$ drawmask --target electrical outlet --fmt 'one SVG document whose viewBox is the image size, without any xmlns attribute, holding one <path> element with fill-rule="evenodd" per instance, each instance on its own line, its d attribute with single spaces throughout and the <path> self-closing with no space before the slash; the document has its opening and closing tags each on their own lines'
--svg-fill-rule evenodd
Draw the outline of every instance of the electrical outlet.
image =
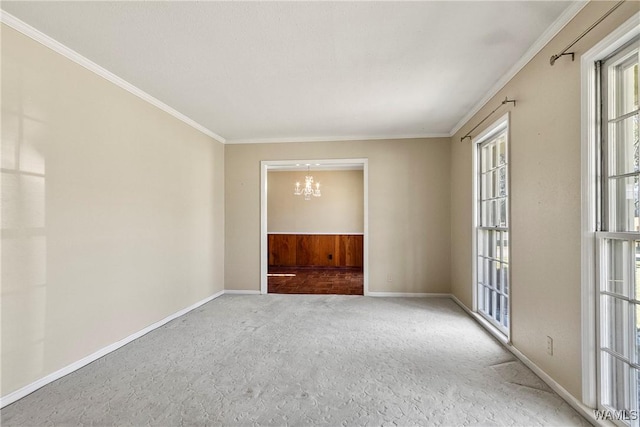
<svg viewBox="0 0 640 427">
<path fill-rule="evenodd" d="M 547 336 L 547 353 L 552 356 L 553 354 L 553 340 L 551 337 Z"/>
<path fill-rule="evenodd" d="M 392 276 L 393 275 L 389 274 L 387 276 L 387 282 L 392 282 Z"/>
</svg>

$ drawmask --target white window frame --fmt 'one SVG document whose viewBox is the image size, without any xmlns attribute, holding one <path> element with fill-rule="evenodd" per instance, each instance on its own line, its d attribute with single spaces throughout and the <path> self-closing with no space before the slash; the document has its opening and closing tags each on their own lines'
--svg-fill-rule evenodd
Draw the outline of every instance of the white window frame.
<svg viewBox="0 0 640 427">
<path fill-rule="evenodd" d="M 597 44 L 581 57 L 581 193 L 582 199 L 581 232 L 581 296 L 582 374 L 582 401 L 587 407 L 597 408 L 597 377 L 598 373 L 597 362 L 597 313 L 596 309 L 597 299 L 596 248 L 597 210 L 597 183 L 600 178 L 597 166 L 599 143 L 598 115 L 596 110 L 599 88 L 596 87 L 596 73 L 595 62 L 606 58 L 640 34 L 640 12 L 638 12 Z"/>
<path fill-rule="evenodd" d="M 506 129 L 507 142 L 506 154 L 507 168 L 507 193 L 508 197 L 507 210 L 507 216 L 509 219 L 509 242 L 508 249 L 509 255 L 512 242 L 510 228 L 511 209 L 510 208 L 510 190 L 511 186 L 510 179 L 511 174 L 510 153 L 510 113 L 507 112 L 489 126 L 481 133 L 472 139 L 473 149 L 473 174 L 472 181 L 473 195 L 472 252 L 472 294 L 473 298 L 472 303 L 473 312 L 477 320 L 490 332 L 499 340 L 504 343 L 511 343 L 512 315 L 511 290 L 512 286 L 511 275 L 512 268 L 509 268 L 509 283 L 508 312 L 509 319 L 508 326 L 505 330 L 498 327 L 479 312 L 478 296 L 477 257 L 478 259 L 477 236 L 478 219 L 479 211 L 478 205 L 479 195 L 479 186 L 478 149 L 481 144 L 489 140 L 497 134 Z"/>
</svg>

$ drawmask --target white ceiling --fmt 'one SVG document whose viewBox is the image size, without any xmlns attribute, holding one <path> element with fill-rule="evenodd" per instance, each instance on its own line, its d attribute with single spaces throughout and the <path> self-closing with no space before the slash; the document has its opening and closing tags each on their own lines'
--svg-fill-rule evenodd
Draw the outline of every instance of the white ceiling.
<svg viewBox="0 0 640 427">
<path fill-rule="evenodd" d="M 573 2 L 557 1 L 295 2 L 110 2 L 14 2 L 3 0 L 0 8 L 77 52 L 231 142 L 248 142 L 278 140 L 350 139 L 449 135 L 487 94 L 559 18 Z"/>
</svg>

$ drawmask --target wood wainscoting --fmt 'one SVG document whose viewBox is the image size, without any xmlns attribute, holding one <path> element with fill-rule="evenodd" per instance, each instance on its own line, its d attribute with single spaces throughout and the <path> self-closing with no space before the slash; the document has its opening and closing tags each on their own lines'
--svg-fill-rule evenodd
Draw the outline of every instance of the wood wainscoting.
<svg viewBox="0 0 640 427">
<path fill-rule="evenodd" d="M 269 256 L 268 275 L 268 293 L 303 294 L 334 294 L 363 295 L 363 235 L 346 234 L 329 234 L 325 235 L 313 234 L 274 234 L 268 234 L 268 252 Z"/>
<path fill-rule="evenodd" d="M 269 266 L 340 267 L 363 267 L 363 235 L 345 234 L 329 234 L 325 235 L 311 234 L 268 234 L 268 242 Z"/>
</svg>

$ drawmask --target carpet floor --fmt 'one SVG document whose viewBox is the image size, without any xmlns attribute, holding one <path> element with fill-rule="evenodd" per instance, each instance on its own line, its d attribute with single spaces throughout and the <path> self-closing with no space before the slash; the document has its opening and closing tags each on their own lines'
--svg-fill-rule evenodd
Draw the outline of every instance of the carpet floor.
<svg viewBox="0 0 640 427">
<path fill-rule="evenodd" d="M 298 295 L 225 295 L 175 320 L 83 368 L 48 385 L 1 410 L 2 426 L 152 425 L 163 426 L 194 425 L 444 425 L 589 426 L 585 420 L 448 298 L 375 298 L 352 296 Z"/>
</svg>

